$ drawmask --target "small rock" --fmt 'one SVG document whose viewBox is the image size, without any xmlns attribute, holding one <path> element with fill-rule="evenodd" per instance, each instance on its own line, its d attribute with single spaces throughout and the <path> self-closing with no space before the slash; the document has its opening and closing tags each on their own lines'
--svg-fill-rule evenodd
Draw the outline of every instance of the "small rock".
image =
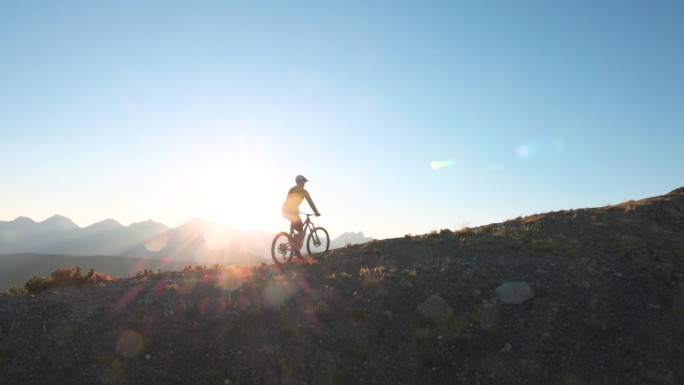
<svg viewBox="0 0 684 385">
<path fill-rule="evenodd" d="M 508 343 L 506 343 L 502 349 L 501 348 L 500 352 L 505 353 L 509 353 L 511 351 L 512 347 L 512 345 Z"/>
<path fill-rule="evenodd" d="M 496 304 L 496 299 L 492 299 L 491 301 L 486 299 L 482 299 L 482 303 L 484 308 L 493 308 Z"/>
<path fill-rule="evenodd" d="M 591 284 L 587 281 L 583 281 L 585 282 L 582 282 L 581 287 L 585 289 L 589 289 L 591 288 Z"/>
</svg>

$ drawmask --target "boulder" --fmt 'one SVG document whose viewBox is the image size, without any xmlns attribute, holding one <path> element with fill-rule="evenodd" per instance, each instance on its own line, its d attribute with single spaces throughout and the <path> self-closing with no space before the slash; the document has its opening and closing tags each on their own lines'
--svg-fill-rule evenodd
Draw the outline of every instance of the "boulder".
<svg viewBox="0 0 684 385">
<path fill-rule="evenodd" d="M 521 304 L 534 297 L 535 295 L 528 283 L 524 282 L 506 282 L 495 289 L 495 296 L 500 301 L 507 304 Z"/>
<path fill-rule="evenodd" d="M 448 321 L 453 314 L 453 310 L 443 298 L 438 294 L 434 294 L 417 306 L 417 310 L 421 317 L 432 320 L 437 324 L 442 324 Z"/>
</svg>

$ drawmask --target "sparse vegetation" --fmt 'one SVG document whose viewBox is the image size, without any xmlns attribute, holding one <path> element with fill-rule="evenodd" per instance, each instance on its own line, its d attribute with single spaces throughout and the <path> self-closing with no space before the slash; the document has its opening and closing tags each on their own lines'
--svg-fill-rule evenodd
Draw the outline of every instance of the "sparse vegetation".
<svg viewBox="0 0 684 385">
<path fill-rule="evenodd" d="M 364 267 L 359 270 L 359 275 L 363 282 L 362 286 L 364 290 L 373 292 L 377 291 L 380 287 L 381 282 L 385 276 L 387 269 L 383 266 L 380 265 L 375 267 L 371 268 Z"/>
<path fill-rule="evenodd" d="M 11 296 L 24 295 L 28 294 L 28 291 L 23 287 L 18 286 L 16 285 L 11 286 L 8 290 L 0 292 L 0 296 Z"/>
<path fill-rule="evenodd" d="M 32 294 L 47 290 L 72 285 L 90 283 L 94 283 L 113 280 L 119 278 L 110 276 L 108 274 L 96 272 L 91 268 L 84 276 L 80 267 L 73 268 L 69 267 L 64 267 L 56 270 L 49 276 L 40 277 L 36 276 L 31 277 L 25 284 L 26 293 Z M 15 289 L 15 294 L 23 294 L 23 292 Z"/>
</svg>

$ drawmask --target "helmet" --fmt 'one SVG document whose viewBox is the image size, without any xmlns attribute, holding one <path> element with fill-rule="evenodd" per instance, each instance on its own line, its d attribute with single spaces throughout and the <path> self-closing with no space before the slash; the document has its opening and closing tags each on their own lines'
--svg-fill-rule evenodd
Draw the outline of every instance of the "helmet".
<svg viewBox="0 0 684 385">
<path fill-rule="evenodd" d="M 296 183 L 304 182 L 308 182 L 308 181 L 305 177 L 301 175 L 297 175 L 295 179 Z"/>
</svg>

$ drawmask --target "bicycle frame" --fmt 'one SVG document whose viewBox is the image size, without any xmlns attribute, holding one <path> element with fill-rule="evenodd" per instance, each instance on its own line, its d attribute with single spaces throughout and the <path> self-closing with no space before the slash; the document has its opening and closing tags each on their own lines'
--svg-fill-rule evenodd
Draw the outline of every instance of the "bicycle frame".
<svg viewBox="0 0 684 385">
<path fill-rule="evenodd" d="M 315 227 L 311 220 L 310 221 L 310 216 L 312 216 L 315 214 L 310 214 L 302 212 L 298 213 L 301 214 L 306 215 L 306 220 L 303 222 L 302 227 L 302 231 L 301 240 L 302 244 L 306 238 L 307 232 L 308 230 L 308 233 L 312 233 Z M 291 235 L 293 239 L 295 239 L 294 234 L 295 236 L 295 228 L 293 224 L 290 224 L 290 235 Z M 297 245 L 301 248 L 302 245 Z"/>
</svg>

